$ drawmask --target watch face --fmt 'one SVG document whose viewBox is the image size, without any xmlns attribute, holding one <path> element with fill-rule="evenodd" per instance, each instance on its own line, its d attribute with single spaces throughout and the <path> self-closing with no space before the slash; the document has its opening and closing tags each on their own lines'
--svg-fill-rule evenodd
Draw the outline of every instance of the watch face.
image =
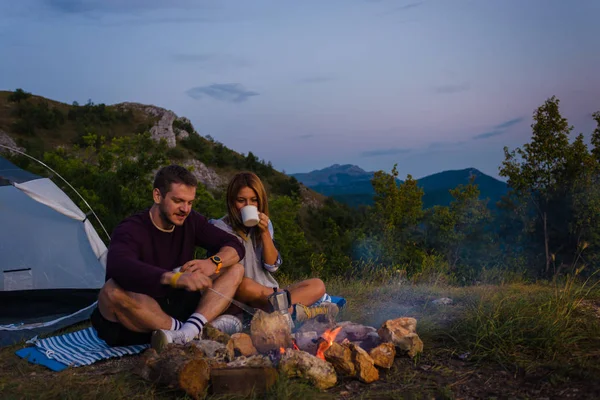
<svg viewBox="0 0 600 400">
<path fill-rule="evenodd" d="M 215 262 L 220 263 L 221 261 L 220 257 L 218 256 L 213 256 L 212 258 Z"/>
</svg>

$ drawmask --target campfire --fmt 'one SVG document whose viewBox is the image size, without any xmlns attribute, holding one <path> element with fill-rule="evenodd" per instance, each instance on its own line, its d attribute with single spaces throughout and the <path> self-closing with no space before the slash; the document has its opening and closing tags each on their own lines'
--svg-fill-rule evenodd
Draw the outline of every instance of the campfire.
<svg viewBox="0 0 600 400">
<path fill-rule="evenodd" d="M 280 375 L 307 380 L 319 389 L 327 389 L 336 385 L 339 377 L 349 377 L 368 383 L 378 380 L 380 369 L 390 369 L 397 356 L 407 355 L 411 357 L 422 350 L 423 345 L 416 333 L 416 320 L 412 318 L 401 318 L 386 321 L 379 329 L 350 322 L 334 324 L 330 322 L 308 321 L 292 333 L 287 319 L 281 314 L 258 311 L 252 320 L 250 332 L 227 335 L 207 325 L 202 338 L 185 346 L 171 344 L 161 353 L 148 349 L 137 372 L 146 379 L 184 391 L 193 398 L 200 398 L 208 387 L 212 394 L 238 394 L 245 395 L 251 392 L 260 393 L 269 389 Z"/>
<path fill-rule="evenodd" d="M 330 329 L 325 330 L 319 339 L 321 339 L 317 349 L 316 356 L 317 357 L 325 361 L 325 357 L 324 352 L 331 347 L 336 337 L 342 328 L 341 326 L 332 330 Z"/>
</svg>

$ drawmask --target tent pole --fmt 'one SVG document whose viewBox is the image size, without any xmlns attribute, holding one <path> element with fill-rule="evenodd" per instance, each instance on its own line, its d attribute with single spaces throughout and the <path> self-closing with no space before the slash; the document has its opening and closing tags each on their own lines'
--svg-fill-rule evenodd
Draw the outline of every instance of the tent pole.
<svg viewBox="0 0 600 400">
<path fill-rule="evenodd" d="M 110 243 L 110 236 L 104 226 L 95 212 L 89 204 L 81 194 L 64 178 L 60 174 L 43 162 L 36 158 L 17 149 L 7 146 L 0 144 L 0 147 L 2 147 L 20 154 L 25 156 L 37 162 L 49 170 L 65 182 L 79 197 L 86 205 L 90 210 L 102 228 L 107 237 Z"/>
</svg>

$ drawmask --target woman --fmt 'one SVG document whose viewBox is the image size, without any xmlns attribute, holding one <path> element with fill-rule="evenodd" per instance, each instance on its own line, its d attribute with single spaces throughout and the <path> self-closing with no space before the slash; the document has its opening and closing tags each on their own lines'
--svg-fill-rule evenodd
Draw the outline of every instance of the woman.
<svg viewBox="0 0 600 400">
<path fill-rule="evenodd" d="M 263 184 L 256 174 L 249 172 L 242 172 L 235 175 L 229 183 L 226 196 L 227 206 L 227 215 L 217 220 L 209 221 L 221 229 L 236 236 L 244 245 L 246 250 L 246 257 L 240 261 L 245 270 L 245 276 L 236 293 L 236 299 L 253 307 L 268 310 L 268 297 L 275 291 L 279 291 L 279 285 L 272 274 L 278 270 L 282 264 L 281 256 L 274 243 L 274 229 L 269 217 L 267 194 Z M 294 321 L 302 322 L 320 315 L 326 315 L 334 318 L 339 311 L 337 304 L 331 303 L 331 299 L 325 292 L 325 284 L 319 279 L 309 279 L 294 284 L 284 289 L 288 297 L 288 302 L 292 305 L 289 310 Z M 256 226 L 249 228 L 242 223 L 241 209 L 249 205 L 254 205 L 258 210 L 259 222 Z"/>
</svg>

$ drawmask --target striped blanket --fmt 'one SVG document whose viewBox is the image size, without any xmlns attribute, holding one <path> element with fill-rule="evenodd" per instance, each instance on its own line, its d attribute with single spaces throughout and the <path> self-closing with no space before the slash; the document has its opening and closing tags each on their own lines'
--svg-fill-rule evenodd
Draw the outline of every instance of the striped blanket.
<svg viewBox="0 0 600 400">
<path fill-rule="evenodd" d="M 66 366 L 77 367 L 89 365 L 101 360 L 111 358 L 137 354 L 149 347 L 149 345 L 138 345 L 118 347 L 110 347 L 103 340 L 98 337 L 94 327 L 89 327 L 84 329 L 59 336 L 50 337 L 43 339 L 33 338 L 26 343 L 33 344 L 38 351 L 48 359 L 60 362 Z M 16 353 L 24 359 L 24 352 Z M 36 363 L 44 365 L 41 361 Z"/>
</svg>

